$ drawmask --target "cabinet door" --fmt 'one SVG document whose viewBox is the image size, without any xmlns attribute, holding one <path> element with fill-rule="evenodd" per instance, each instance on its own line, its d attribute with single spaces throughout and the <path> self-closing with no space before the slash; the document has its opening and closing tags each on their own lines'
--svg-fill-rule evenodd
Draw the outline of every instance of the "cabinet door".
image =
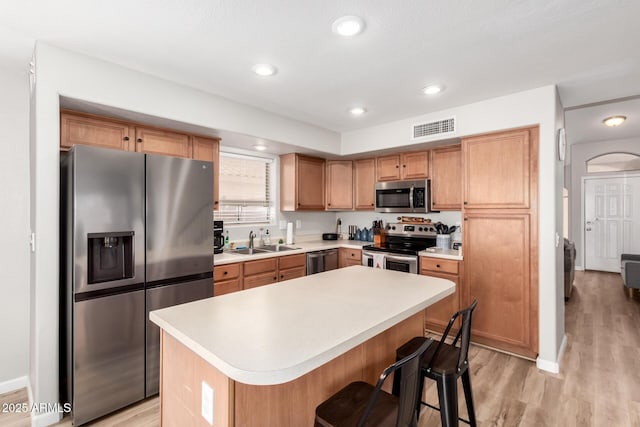
<svg viewBox="0 0 640 427">
<path fill-rule="evenodd" d="M 444 332 L 453 314 L 460 310 L 460 283 L 458 275 L 444 274 L 430 271 L 422 270 L 421 275 L 446 279 L 454 282 L 456 286 L 454 294 L 450 295 L 434 304 L 428 307 L 425 311 L 425 325 L 427 329 L 440 333 Z M 452 328 L 454 335 L 459 327 L 459 320 Z"/>
<path fill-rule="evenodd" d="M 413 179 L 427 179 L 429 176 L 429 151 L 416 152 L 402 153 L 401 158 L 401 165 L 402 163 L 401 173 L 402 179 L 410 180 Z"/>
<path fill-rule="evenodd" d="M 197 136 L 192 136 L 193 155 L 193 159 L 198 160 L 210 161 L 213 162 L 214 166 L 213 190 L 214 210 L 218 210 L 219 204 L 219 140 L 217 139 L 208 138 Z"/>
<path fill-rule="evenodd" d="M 275 257 L 245 262 L 243 268 L 245 277 L 256 274 L 268 272 L 274 275 L 277 270 L 277 258 Z"/>
<path fill-rule="evenodd" d="M 94 117 L 72 114 L 64 112 L 61 115 L 61 136 L 60 145 L 62 149 L 68 149 L 77 144 L 87 145 L 129 151 L 133 149 L 133 144 L 130 140 L 130 129 L 127 124 L 116 121 L 110 121 L 105 119 Z"/>
<path fill-rule="evenodd" d="M 268 272 L 244 277 L 244 289 L 248 289 L 275 283 L 278 281 L 277 273 L 274 271 Z"/>
<path fill-rule="evenodd" d="M 214 282 L 214 296 L 218 296 L 239 291 L 242 290 L 242 278 L 237 278 L 235 279 L 227 280 L 216 282 Z"/>
<path fill-rule="evenodd" d="M 432 196 L 431 201 L 433 210 L 451 210 L 460 211 L 462 208 L 462 179 L 461 162 L 462 154 L 460 145 L 455 146 L 439 148 L 431 150 L 431 186 Z"/>
<path fill-rule="evenodd" d="M 304 267 L 298 267 L 281 270 L 279 270 L 279 281 L 284 281 L 292 279 L 306 276 L 306 266 Z"/>
<path fill-rule="evenodd" d="M 167 155 L 176 157 L 191 158 L 192 154 L 191 142 L 189 136 L 185 134 L 176 133 L 164 130 L 152 128 L 136 127 L 136 147 L 135 151 L 153 154 Z"/>
<path fill-rule="evenodd" d="M 327 175 L 326 176 L 326 210 L 353 210 L 353 168 L 352 161 L 327 161 L 326 166 Z"/>
<path fill-rule="evenodd" d="M 303 254 L 299 254 L 283 256 L 278 257 L 278 266 L 279 270 L 292 268 L 299 267 L 306 267 L 306 254 L 302 253 Z"/>
<path fill-rule="evenodd" d="M 339 268 L 347 267 L 354 265 L 362 265 L 362 251 L 358 249 L 339 248 Z"/>
<path fill-rule="evenodd" d="M 390 156 L 378 157 L 376 160 L 376 177 L 377 181 L 388 181 L 399 180 L 401 179 L 400 166 L 400 155 L 392 155 Z"/>
<path fill-rule="evenodd" d="M 375 206 L 375 159 L 363 159 L 354 161 L 354 177 L 355 199 L 355 210 L 374 210 Z"/>
<path fill-rule="evenodd" d="M 479 208 L 517 208 L 528 209 L 530 205 L 530 129 L 510 131 L 463 139 L 462 143 L 463 155 L 463 161 L 464 205 L 466 209 Z"/>
<path fill-rule="evenodd" d="M 324 159 L 302 156 L 298 156 L 296 172 L 297 177 L 297 209 L 302 210 L 325 210 L 325 163 Z"/>
<path fill-rule="evenodd" d="M 529 214 L 475 213 L 464 214 L 464 301 L 461 305 L 468 306 L 474 299 L 478 299 L 478 306 L 474 313 L 472 331 L 474 339 L 478 342 L 530 357 L 535 357 L 537 353 L 537 327 L 538 323 L 537 308 L 537 284 L 531 280 L 531 263 L 537 269 L 537 262 L 531 259 L 530 238 L 531 227 Z"/>
</svg>

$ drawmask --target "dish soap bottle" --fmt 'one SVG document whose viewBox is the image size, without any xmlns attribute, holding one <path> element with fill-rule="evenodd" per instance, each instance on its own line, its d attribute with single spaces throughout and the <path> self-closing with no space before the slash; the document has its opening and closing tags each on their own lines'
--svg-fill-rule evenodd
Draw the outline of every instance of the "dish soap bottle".
<svg viewBox="0 0 640 427">
<path fill-rule="evenodd" d="M 227 230 L 225 230 L 224 248 L 226 250 L 230 249 L 229 248 L 229 231 Z"/>
<path fill-rule="evenodd" d="M 264 237 L 264 241 L 265 245 L 271 245 L 271 236 L 268 229 L 267 229 Z"/>
</svg>

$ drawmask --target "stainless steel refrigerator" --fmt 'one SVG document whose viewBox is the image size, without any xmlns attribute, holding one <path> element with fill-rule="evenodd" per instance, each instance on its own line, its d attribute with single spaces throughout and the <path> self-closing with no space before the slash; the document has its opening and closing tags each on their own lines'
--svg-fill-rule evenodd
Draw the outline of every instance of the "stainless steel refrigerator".
<svg viewBox="0 0 640 427">
<path fill-rule="evenodd" d="M 80 425 L 157 393 L 159 381 L 159 329 L 149 321 L 149 311 L 213 296 L 213 175 L 212 164 L 208 162 L 75 145 L 61 160 L 61 214 L 60 371 L 61 401 L 72 403 L 74 425 Z"/>
</svg>

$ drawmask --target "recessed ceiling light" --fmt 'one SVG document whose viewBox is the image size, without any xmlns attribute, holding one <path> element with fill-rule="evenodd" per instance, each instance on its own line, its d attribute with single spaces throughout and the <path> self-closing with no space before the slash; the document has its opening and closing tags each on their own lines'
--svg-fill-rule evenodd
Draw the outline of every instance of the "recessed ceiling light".
<svg viewBox="0 0 640 427">
<path fill-rule="evenodd" d="M 262 151 L 266 150 L 268 148 L 265 145 L 261 144 L 256 144 L 252 146 L 255 150 Z"/>
<path fill-rule="evenodd" d="M 620 125 L 626 120 L 626 116 L 613 116 L 603 119 L 603 123 L 607 126 L 611 127 L 615 127 Z"/>
<path fill-rule="evenodd" d="M 333 33 L 345 37 L 352 37 L 360 33 L 364 30 L 365 23 L 364 23 L 363 19 L 357 16 L 344 16 L 335 20 L 332 25 L 332 29 Z"/>
<path fill-rule="evenodd" d="M 434 84 L 435 85 L 430 85 L 423 88 L 423 93 L 427 95 L 434 95 L 441 92 L 444 88 L 442 85 L 438 85 Z"/>
<path fill-rule="evenodd" d="M 277 69 L 273 65 L 267 64 L 257 64 L 252 67 L 253 71 L 260 76 L 267 77 L 267 76 L 271 76 L 277 73 Z"/>
<path fill-rule="evenodd" d="M 349 108 L 349 112 L 353 115 L 356 116 L 364 115 L 363 114 L 367 112 L 366 108 L 362 107 L 354 107 L 350 109 Z"/>
</svg>

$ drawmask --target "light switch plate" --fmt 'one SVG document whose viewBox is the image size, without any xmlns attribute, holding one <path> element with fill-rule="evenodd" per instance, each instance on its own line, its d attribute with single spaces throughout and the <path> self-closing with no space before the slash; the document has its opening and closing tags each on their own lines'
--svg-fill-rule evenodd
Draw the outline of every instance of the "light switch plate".
<svg viewBox="0 0 640 427">
<path fill-rule="evenodd" d="M 279 229 L 282 230 L 286 230 L 287 226 L 287 222 L 284 220 L 280 220 L 279 223 Z"/>
<path fill-rule="evenodd" d="M 201 413 L 202 417 L 210 424 L 208 425 L 213 425 L 214 411 L 214 390 L 204 381 L 202 381 L 202 392 Z"/>
</svg>

